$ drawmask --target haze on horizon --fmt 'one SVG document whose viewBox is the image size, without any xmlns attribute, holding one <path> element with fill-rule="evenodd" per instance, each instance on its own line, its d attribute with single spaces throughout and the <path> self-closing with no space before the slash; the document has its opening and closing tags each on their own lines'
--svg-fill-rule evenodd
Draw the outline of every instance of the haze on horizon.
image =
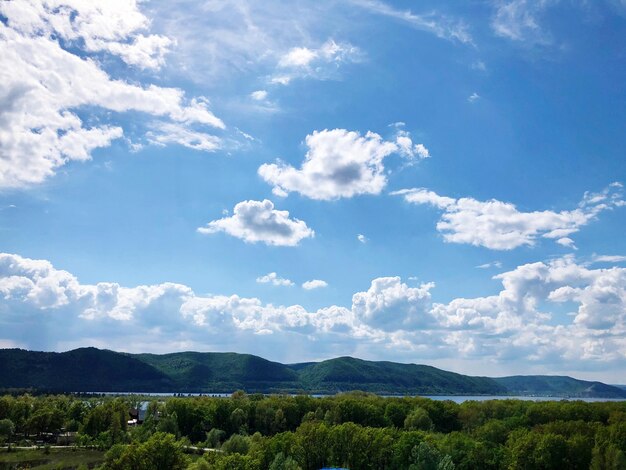
<svg viewBox="0 0 626 470">
<path fill-rule="evenodd" d="M 0 347 L 61 351 L 87 345 L 127 352 L 234 351 L 290 363 L 344 356 L 426 364 L 470 375 L 556 374 L 623 384 L 626 365 L 626 161 L 624 138 L 626 130 L 626 4 L 620 0 L 578 1 L 487 0 L 469 3 L 360 0 L 281 3 L 274 1 L 131 1 L 25 0 L 0 4 Z"/>
</svg>

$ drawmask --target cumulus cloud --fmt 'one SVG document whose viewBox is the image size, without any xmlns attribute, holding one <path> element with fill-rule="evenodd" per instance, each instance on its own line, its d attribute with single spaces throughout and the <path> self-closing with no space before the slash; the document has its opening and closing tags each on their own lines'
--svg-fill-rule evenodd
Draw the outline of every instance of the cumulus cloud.
<svg viewBox="0 0 626 470">
<path fill-rule="evenodd" d="M 314 280 L 307 281 L 302 284 L 302 288 L 306 290 L 310 290 L 327 287 L 328 285 L 327 281 L 316 279 L 312 279 Z"/>
<path fill-rule="evenodd" d="M 478 93 L 474 92 L 467 98 L 468 102 L 472 103 L 480 99 L 480 95 Z"/>
<path fill-rule="evenodd" d="M 407 131 L 400 131 L 394 141 L 387 141 L 377 134 L 369 131 L 364 136 L 357 132 L 340 129 L 316 131 L 306 137 L 305 142 L 308 149 L 300 170 L 281 161 L 273 164 L 263 164 L 257 172 L 267 182 L 273 185 L 273 193 L 279 196 L 285 196 L 290 192 L 297 192 L 312 199 L 327 200 L 351 197 L 362 194 L 378 194 L 383 190 L 387 183 L 383 162 L 385 158 L 394 153 L 399 153 L 410 159 L 429 157 L 428 150 L 420 144 L 414 146 Z"/>
<path fill-rule="evenodd" d="M 225 124 L 209 110 L 207 101 L 200 98 L 188 100 L 180 89 L 160 87 L 152 84 L 140 85 L 111 78 L 98 61 L 88 55 L 98 52 L 117 56 L 130 65 L 142 68 L 159 68 L 170 43 L 166 37 L 142 34 L 150 22 L 139 10 L 136 2 L 108 2 L 101 4 L 74 1 L 52 2 L 41 0 L 29 0 L 22 2 L 1 2 L 0 13 L 7 20 L 0 24 L 0 157 L 0 188 L 19 188 L 43 182 L 69 161 L 90 160 L 93 149 L 109 146 L 113 140 L 123 136 L 122 126 L 108 123 L 86 126 L 75 110 L 90 107 L 95 123 L 109 111 L 119 113 L 135 111 L 168 119 L 181 125 L 194 123 L 223 130 Z"/>
<path fill-rule="evenodd" d="M 407 202 L 415 204 L 429 204 L 443 211 L 441 218 L 437 224 L 437 228 L 447 242 L 468 244 L 485 247 L 496 250 L 509 250 L 525 245 L 530 246 L 535 245 L 538 237 L 552 239 L 564 246 L 574 248 L 573 240 L 569 237 L 596 218 L 600 212 L 625 205 L 621 183 L 613 183 L 599 193 L 586 193 L 576 209 L 557 212 L 548 210 L 529 212 L 519 211 L 514 204 L 496 200 L 482 201 L 467 197 L 458 199 L 442 196 L 423 188 L 397 191 L 391 194 L 403 196 Z"/>
<path fill-rule="evenodd" d="M 406 330 L 423 326 L 431 322 L 432 318 L 429 313 L 431 301 L 431 295 L 429 291 L 434 287 L 434 283 L 427 283 L 415 288 L 410 287 L 403 283 L 399 277 L 386 277 L 373 280 L 370 287 L 367 291 L 354 294 L 352 300 L 353 310 L 357 318 L 369 325 L 384 330 Z"/>
<path fill-rule="evenodd" d="M 270 283 L 275 286 L 292 286 L 295 284 L 291 280 L 284 278 L 279 277 L 276 272 L 272 272 L 262 276 L 258 277 L 256 280 L 257 283 Z"/>
<path fill-rule="evenodd" d="M 100 3 L 71 0 L 52 1 L 44 0 L 26 0 L 19 2 L 4 2 L 0 7 L 0 12 L 6 17 L 11 28 L 25 35 L 54 36 L 73 43 L 82 42 L 86 51 L 93 52 L 105 51 L 118 56 L 128 64 L 145 68 L 157 69 L 164 64 L 164 56 L 168 51 L 173 42 L 170 38 L 160 35 L 143 35 L 150 25 L 148 18 L 142 14 L 138 7 L 138 1 L 112 1 Z"/>
<path fill-rule="evenodd" d="M 289 217 L 289 212 L 274 209 L 274 204 L 269 200 L 257 201 L 249 200 L 238 203 L 234 208 L 232 216 L 219 219 L 210 222 L 205 226 L 197 229 L 199 233 L 208 234 L 223 232 L 249 243 L 261 242 L 268 245 L 283 246 L 297 246 L 301 240 L 314 236 L 314 231 L 308 227 L 304 221 Z"/>
<path fill-rule="evenodd" d="M 522 355 L 534 361 L 544 360 L 582 362 L 590 360 L 605 362 L 626 359 L 626 352 L 620 342 L 626 326 L 626 268 L 615 268 L 591 270 L 577 263 L 573 257 L 569 256 L 546 262 L 530 263 L 494 277 L 502 282 L 503 288 L 498 295 L 471 299 L 456 299 L 447 304 L 434 304 L 433 314 L 450 329 L 457 329 L 459 333 L 455 337 L 463 341 L 482 338 L 481 347 L 475 351 L 480 354 L 500 356 L 506 360 L 508 356 Z M 558 304 L 567 305 L 568 301 L 574 304 L 573 321 L 563 321 L 549 310 L 558 310 Z"/>
<path fill-rule="evenodd" d="M 433 282 L 410 288 L 398 277 L 382 277 L 373 280 L 367 290 L 355 293 L 349 306 L 334 305 L 310 311 L 299 305 L 278 306 L 235 295 L 198 295 L 185 285 L 170 283 L 126 287 L 114 282 L 83 284 L 71 273 L 55 268 L 49 261 L 29 259 L 13 254 L 0 254 L 0 320 L 3 326 L 3 342 L 20 338 L 20 345 L 32 349 L 58 349 L 64 346 L 99 345 L 126 350 L 162 352 L 194 348 L 222 350 L 238 346 L 280 360 L 293 360 L 293 345 L 297 345 L 301 360 L 322 354 L 332 355 L 362 353 L 377 357 L 429 360 L 479 360 L 505 364 L 521 360 L 526 364 L 550 364 L 552 371 L 610 367 L 619 371 L 626 363 L 626 351 L 623 339 L 626 332 L 626 268 L 615 267 L 596 269 L 578 263 L 573 256 L 526 264 L 493 277 L 502 284 L 499 293 L 484 297 L 456 298 L 444 303 L 432 301 Z M 289 351 L 290 359 L 275 352 Z"/>
<path fill-rule="evenodd" d="M 358 61 L 362 55 L 361 51 L 356 47 L 348 43 L 338 43 L 330 39 L 318 48 L 298 47 L 292 48 L 280 57 L 275 74 L 270 79 L 271 83 L 286 85 L 296 78 L 328 78 L 334 73 L 341 64 Z"/>
<path fill-rule="evenodd" d="M 362 243 L 364 244 L 367 243 L 368 240 L 366 236 L 362 234 L 358 234 L 357 236 L 357 240 Z"/>
</svg>

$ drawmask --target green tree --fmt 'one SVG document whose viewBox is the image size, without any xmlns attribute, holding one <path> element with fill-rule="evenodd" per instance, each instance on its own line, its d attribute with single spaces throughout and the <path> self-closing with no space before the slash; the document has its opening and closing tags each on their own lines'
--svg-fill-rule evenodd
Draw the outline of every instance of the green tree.
<svg viewBox="0 0 626 470">
<path fill-rule="evenodd" d="M 103 470 L 185 470 L 188 464 L 188 460 L 183 451 L 182 445 L 178 443 L 173 435 L 164 433 L 155 433 L 144 444 L 139 444 L 135 443 L 125 447 L 118 445 L 112 447 L 105 456 L 105 462 L 103 466 Z"/>
<path fill-rule="evenodd" d="M 0 420 L 0 443 L 6 442 L 10 440 L 15 432 L 15 425 L 10 419 L 6 418 Z"/>
<path fill-rule="evenodd" d="M 438 470 L 439 463 L 441 459 L 440 454 L 437 449 L 424 442 L 422 442 L 412 450 L 412 459 L 413 463 L 409 466 L 409 470 Z"/>
<path fill-rule="evenodd" d="M 281 452 L 276 455 L 276 456 L 269 467 L 269 470 L 301 470 L 301 468 L 294 459 L 288 456 L 287 457 Z"/>
<path fill-rule="evenodd" d="M 239 433 L 243 432 L 247 432 L 247 415 L 245 411 L 241 408 L 237 408 L 230 414 L 230 421 L 232 429 Z"/>
<path fill-rule="evenodd" d="M 407 416 L 404 422 L 404 428 L 407 430 L 421 430 L 428 431 L 433 428 L 433 423 L 427 411 L 419 406 L 413 409 Z"/>
<path fill-rule="evenodd" d="M 437 470 L 455 470 L 455 466 L 452 459 L 449 455 L 445 455 L 439 462 L 437 468 Z"/>
<path fill-rule="evenodd" d="M 567 442 L 563 436 L 548 433 L 540 437 L 534 452 L 534 461 L 536 462 L 537 468 L 544 470 L 559 470 L 569 467 L 567 458 L 568 454 Z"/>
<path fill-rule="evenodd" d="M 230 454 L 238 453 L 243 455 L 247 453 L 250 447 L 250 439 L 249 437 L 237 434 L 233 434 L 230 438 L 223 443 L 221 448 L 225 453 Z"/>
<path fill-rule="evenodd" d="M 225 431 L 216 428 L 212 428 L 206 435 L 205 446 L 208 448 L 218 448 L 226 435 Z"/>
</svg>

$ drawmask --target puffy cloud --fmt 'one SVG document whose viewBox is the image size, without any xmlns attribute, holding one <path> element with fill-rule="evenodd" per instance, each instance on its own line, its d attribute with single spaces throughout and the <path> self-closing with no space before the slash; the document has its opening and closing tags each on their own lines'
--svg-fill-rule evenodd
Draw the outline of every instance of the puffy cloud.
<svg viewBox="0 0 626 470">
<path fill-rule="evenodd" d="M 305 281 L 302 285 L 302 287 L 306 290 L 310 290 L 327 287 L 328 285 L 327 281 L 316 279 L 314 279 L 309 281 Z"/>
<path fill-rule="evenodd" d="M 192 123 L 223 129 L 225 124 L 208 109 L 208 103 L 202 99 L 187 99 L 181 90 L 150 85 L 142 86 L 111 78 L 103 69 L 100 62 L 84 56 L 85 53 L 103 52 L 116 55 L 130 64 L 146 68 L 157 68 L 162 62 L 169 40 L 160 36 L 144 36 L 139 32 L 149 26 L 148 19 L 138 10 L 136 2 L 106 2 L 101 4 L 75 1 L 59 2 L 29 0 L 22 2 L 1 2 L 0 13 L 7 20 L 0 24 L 0 156 L 0 188 L 19 188 L 42 182 L 67 162 L 89 160 L 93 149 L 110 145 L 111 141 L 123 135 L 122 127 L 110 124 L 96 124 L 86 128 L 76 109 L 90 107 L 90 112 L 97 122 L 101 111 L 125 112 L 136 111 L 165 118 L 184 125 Z"/>
<path fill-rule="evenodd" d="M 529 212 L 520 212 L 514 204 L 496 200 L 480 201 L 469 197 L 457 199 L 442 196 L 425 189 L 413 189 L 397 191 L 391 194 L 403 196 L 407 202 L 418 204 L 429 204 L 443 211 L 441 218 L 437 224 L 437 230 L 443 234 L 445 241 L 475 245 L 497 250 L 509 250 L 525 245 L 534 246 L 538 237 L 556 240 L 559 244 L 573 248 L 573 240 L 568 237 L 595 219 L 600 212 L 624 205 L 621 183 L 614 183 L 599 193 L 586 193 L 576 209 L 557 212 L 548 210 Z"/>
<path fill-rule="evenodd" d="M 285 196 L 290 192 L 298 192 L 312 199 L 329 200 L 364 194 L 379 194 L 387 184 L 383 160 L 393 153 L 400 153 L 410 158 L 428 156 L 428 151 L 421 145 L 414 146 L 407 132 L 400 131 L 395 141 L 386 141 L 376 133 L 368 132 L 363 136 L 358 132 L 341 129 L 315 131 L 306 137 L 305 142 L 308 148 L 304 161 L 300 169 L 279 161 L 275 164 L 263 164 L 257 172 L 266 181 L 274 186 L 273 191 L 276 195 Z"/>
<path fill-rule="evenodd" d="M 269 245 L 282 246 L 297 246 L 301 240 L 314 236 L 314 231 L 308 227 L 304 221 L 297 219 L 289 218 L 289 211 L 282 211 L 274 209 L 274 205 L 270 200 L 259 201 L 249 200 L 238 203 L 234 208 L 233 215 L 209 222 L 207 226 L 198 228 L 198 232 L 204 234 L 211 234 L 219 232 L 223 232 L 251 243 L 261 242 Z"/>
<path fill-rule="evenodd" d="M 189 287 L 174 283 L 126 287 L 114 283 L 82 284 L 69 272 L 55 269 L 48 261 L 30 259 L 11 254 L 0 254 L 0 321 L 3 325 L 3 334 L 9 338 L 23 338 L 23 347 L 57 349 L 61 345 L 112 345 L 123 350 L 153 348 L 155 343 L 164 348 L 187 349 L 209 344 L 216 348 L 231 348 L 239 340 L 243 349 L 252 339 L 251 335 L 264 335 L 275 332 L 266 354 L 275 349 L 276 342 L 286 341 L 291 335 L 302 335 L 303 340 L 313 333 L 319 339 L 329 335 L 339 335 L 332 342 L 350 343 L 354 341 L 352 337 L 364 339 L 372 335 L 367 327 L 356 327 L 353 314 L 349 309 L 333 306 L 310 312 L 300 305 L 280 306 L 264 304 L 257 298 L 244 298 L 237 295 L 196 295 Z M 269 275 L 270 283 L 278 277 Z M 316 340 L 310 340 L 312 347 L 316 345 Z"/>
<path fill-rule="evenodd" d="M 431 298 L 430 290 L 434 287 L 434 283 L 423 284 L 419 287 L 415 288 L 408 287 L 399 277 L 384 277 L 373 280 L 370 287 L 367 291 L 354 294 L 352 300 L 352 308 L 357 318 L 369 325 L 386 331 L 404 329 L 411 329 L 425 325 L 431 322 L 432 318 L 429 313 Z"/>
<path fill-rule="evenodd" d="M 257 283 L 270 283 L 275 286 L 292 286 L 295 284 L 291 280 L 284 278 L 279 277 L 276 272 L 272 272 L 262 276 L 258 277 L 256 280 Z"/>
<path fill-rule="evenodd" d="M 362 243 L 364 244 L 367 243 L 368 240 L 366 236 L 362 234 L 358 234 L 357 236 L 357 240 Z"/>
<path fill-rule="evenodd" d="M 128 64 L 146 68 L 159 68 L 164 62 L 164 57 L 172 43 L 170 38 L 159 35 L 145 35 L 140 32 L 147 30 L 150 24 L 148 18 L 141 13 L 136 0 L 125 1 L 87 2 L 76 0 L 25 0 L 20 2 L 4 2 L 0 7 L 0 13 L 7 18 L 10 26 L 15 30 L 25 35 L 53 36 L 75 43 L 81 41 L 86 51 L 93 52 L 105 51 L 118 56 Z"/>
<path fill-rule="evenodd" d="M 299 305 L 277 306 L 237 295 L 197 295 L 188 286 L 172 283 L 126 287 L 113 282 L 83 284 L 71 273 L 57 269 L 48 261 L 30 259 L 11 254 L 0 254 L 0 322 L 3 326 L 2 342 L 15 342 L 17 337 L 24 348 L 51 349 L 82 345 L 97 345 L 126 350 L 164 352 L 174 350 L 202 349 L 231 350 L 238 347 L 279 360 L 309 359 L 321 355 L 357 354 L 391 359 L 471 361 L 475 358 L 497 364 L 549 365 L 551 373 L 588 368 L 622 370 L 626 362 L 626 268 L 591 269 L 570 256 L 543 262 L 528 263 L 494 277 L 502 286 L 499 293 L 485 297 L 457 298 L 446 303 L 432 302 L 432 282 L 409 288 L 399 277 L 376 278 L 366 291 L 355 293 L 349 307 L 333 305 L 311 311 Z M 290 356 L 277 357 L 277 351 L 289 351 Z"/>
<path fill-rule="evenodd" d="M 474 92 L 467 98 L 468 103 L 469 102 L 472 103 L 480 99 L 480 95 L 478 93 Z"/>
</svg>

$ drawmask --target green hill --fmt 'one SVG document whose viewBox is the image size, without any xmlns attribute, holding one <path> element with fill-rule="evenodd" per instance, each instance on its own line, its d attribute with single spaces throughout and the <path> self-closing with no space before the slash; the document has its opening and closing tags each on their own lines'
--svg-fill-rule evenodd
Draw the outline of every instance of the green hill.
<svg viewBox="0 0 626 470">
<path fill-rule="evenodd" d="M 298 377 L 296 373 L 284 365 L 248 354 L 183 352 L 162 355 L 148 354 L 141 354 L 132 356 L 150 365 L 173 380 L 178 390 L 195 391 L 230 392 L 237 389 L 244 389 L 252 391 L 270 391 L 290 389 L 297 389 Z"/>
<path fill-rule="evenodd" d="M 618 387 L 609 385 L 599 382 L 594 382 L 575 379 L 567 376 L 509 376 L 511 377 L 494 378 L 495 381 L 507 389 L 511 394 L 518 395 L 556 396 L 610 398 L 626 397 L 626 391 Z"/>
<path fill-rule="evenodd" d="M 489 394 L 493 395 L 506 394 L 507 390 L 490 379 L 483 377 L 472 377 L 445 371 L 433 367 L 422 365 L 366 361 L 349 357 L 343 357 L 316 363 L 308 363 L 302 366 L 297 364 L 293 366 L 298 372 L 305 389 L 336 392 L 354 389 L 357 383 L 360 390 L 393 394 L 402 393 L 425 394 Z"/>
<path fill-rule="evenodd" d="M 0 389 L 29 388 L 50 391 L 120 391 L 137 392 L 173 388 L 173 381 L 166 375 L 149 365 L 134 357 L 110 351 L 93 348 L 82 348 L 62 353 L 35 352 L 18 349 L 0 349 Z"/>
<path fill-rule="evenodd" d="M 238 389 L 254 392 L 272 393 L 279 392 L 337 393 L 342 391 L 359 390 L 383 394 L 434 395 L 532 395 L 578 397 L 626 398 L 626 390 L 598 382 L 581 381 L 569 377 L 541 376 L 491 378 L 466 376 L 423 365 L 368 361 L 347 357 L 342 357 L 325 361 L 285 365 L 248 354 L 183 352 L 162 355 L 121 353 L 93 348 L 83 348 L 63 353 L 34 352 L 17 349 L 0 349 L 0 390 L 17 389 L 34 389 L 53 392 L 176 392 L 229 393 Z"/>
</svg>

